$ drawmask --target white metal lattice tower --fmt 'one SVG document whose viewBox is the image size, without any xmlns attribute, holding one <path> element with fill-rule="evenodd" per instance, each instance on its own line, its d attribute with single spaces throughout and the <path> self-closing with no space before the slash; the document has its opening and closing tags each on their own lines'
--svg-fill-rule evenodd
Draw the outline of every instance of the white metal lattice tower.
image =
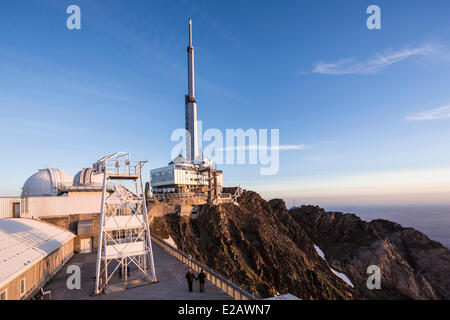
<svg viewBox="0 0 450 320">
<path fill-rule="evenodd" d="M 102 158 L 93 165 L 93 174 L 104 174 L 102 193 L 102 199 L 98 239 L 95 290 L 95 294 L 102 294 L 112 280 L 116 280 L 113 276 L 119 272 L 125 286 L 132 282 L 137 283 L 152 283 L 157 281 L 155 271 L 150 233 L 147 212 L 146 199 L 142 179 L 142 169 L 146 161 L 130 161 L 128 153 L 120 152 Z M 130 267 L 135 268 L 133 275 L 137 274 L 141 277 L 129 277 Z"/>
</svg>

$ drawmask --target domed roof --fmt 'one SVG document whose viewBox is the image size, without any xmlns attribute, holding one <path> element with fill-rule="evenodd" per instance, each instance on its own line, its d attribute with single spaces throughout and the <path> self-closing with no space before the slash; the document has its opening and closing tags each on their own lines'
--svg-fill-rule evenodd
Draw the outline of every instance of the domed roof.
<svg viewBox="0 0 450 320">
<path fill-rule="evenodd" d="M 169 165 L 171 165 L 173 164 L 177 166 L 192 166 L 192 164 L 186 159 L 181 155 L 178 155 L 177 157 L 170 162 L 169 161 Z"/>
<path fill-rule="evenodd" d="M 212 161 L 206 157 L 202 154 L 202 155 L 197 157 L 194 162 L 197 165 L 202 168 L 211 167 L 212 167 Z"/>
<path fill-rule="evenodd" d="M 39 169 L 37 173 L 33 174 L 32 176 L 27 179 L 23 186 L 22 195 L 27 196 L 58 196 L 58 185 L 62 183 L 63 184 L 72 184 L 73 179 L 71 175 L 67 174 L 63 169 L 57 169 L 50 168 L 46 169 Z"/>
<path fill-rule="evenodd" d="M 104 174 L 93 174 L 93 169 L 91 168 L 84 168 L 76 174 L 73 180 L 73 184 L 76 186 L 81 185 L 98 185 L 103 183 Z"/>
</svg>

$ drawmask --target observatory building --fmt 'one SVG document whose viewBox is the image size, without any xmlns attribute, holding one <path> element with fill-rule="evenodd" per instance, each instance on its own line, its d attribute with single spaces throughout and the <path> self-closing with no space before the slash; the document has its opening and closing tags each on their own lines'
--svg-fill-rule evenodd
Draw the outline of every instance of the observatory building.
<svg viewBox="0 0 450 320">
<path fill-rule="evenodd" d="M 185 197 L 190 196 L 204 196 L 210 202 L 216 202 L 220 200 L 222 191 L 223 181 L 223 172 L 214 168 L 213 170 L 211 161 L 202 155 L 199 156 L 197 130 L 197 103 L 195 97 L 194 56 L 194 50 L 192 38 L 192 20 L 189 18 L 189 43 L 187 48 L 188 76 L 188 94 L 185 95 L 186 153 L 185 157 L 179 155 L 164 167 L 151 170 L 150 176 L 151 190 L 155 197 L 162 195 L 166 197 L 170 195 L 174 197 L 181 196 Z"/>
<path fill-rule="evenodd" d="M 215 177 L 215 182 L 218 188 L 222 189 L 223 182 L 222 179 L 222 171 L 212 169 L 210 161 L 205 158 L 200 162 L 194 163 L 188 162 L 181 154 L 169 163 L 168 166 L 152 170 L 151 173 L 152 193 L 157 194 L 165 194 L 169 193 L 182 194 L 191 194 L 206 193 L 210 186 L 210 180 L 214 174 Z"/>
<path fill-rule="evenodd" d="M 73 244 L 74 234 L 62 228 L 41 221 L 29 219 L 13 219 L 0 219 L 0 251 L 1 255 L 0 264 L 0 300 L 12 300 L 27 299 L 31 297 L 72 257 L 74 248 Z"/>
<path fill-rule="evenodd" d="M 223 172 L 212 167 L 212 162 L 199 151 L 197 140 L 197 103 L 195 97 L 194 70 L 194 49 L 192 39 L 192 20 L 189 18 L 189 43 L 187 48 L 188 66 L 188 92 L 185 97 L 186 153 L 178 156 L 163 167 L 151 170 L 149 185 L 144 186 L 141 172 L 146 161 L 131 161 L 128 153 L 120 152 L 103 157 L 90 168 L 83 168 L 73 177 L 61 169 L 53 168 L 40 169 L 25 180 L 20 196 L 12 197 L 0 197 L 0 300 L 29 299 L 37 294 L 51 296 L 51 290 L 44 292 L 43 288 L 74 254 L 97 252 L 95 271 L 95 294 L 101 294 L 157 282 L 149 223 L 149 218 L 173 214 L 186 215 L 196 219 L 203 203 L 216 204 L 235 201 L 240 188 L 233 195 L 223 193 Z M 223 277 L 217 277 L 215 270 L 205 271 L 210 273 L 215 285 L 234 297 L 245 299 L 253 297 L 243 290 L 236 290 L 237 286 Z M 164 241 L 156 239 L 161 247 L 184 263 L 185 254 L 175 253 L 177 249 L 169 246 Z M 189 258 L 190 267 L 193 260 Z"/>
<path fill-rule="evenodd" d="M 32 297 L 53 277 L 75 252 L 84 253 L 95 251 L 98 237 L 98 221 L 101 209 L 103 175 L 94 175 L 91 168 L 83 169 L 73 177 L 61 169 L 48 168 L 40 169 L 25 181 L 20 197 L 0 197 L 0 300 L 9 300 L 28 299 Z"/>
<path fill-rule="evenodd" d="M 52 168 L 40 169 L 25 181 L 20 197 L 0 197 L 0 219 L 18 218 L 37 219 L 56 225 L 70 231 L 76 235 L 74 242 L 74 251 L 79 252 L 90 252 L 96 249 L 97 235 L 95 231 L 101 208 L 103 178 L 101 174 L 94 175 L 92 168 L 85 168 L 81 170 L 73 177 L 61 169 Z"/>
<path fill-rule="evenodd" d="M 68 260 L 74 253 L 86 253 L 97 251 L 98 244 L 105 245 L 101 253 L 107 258 L 116 256 L 118 251 L 124 251 L 130 261 L 143 261 L 141 252 L 146 253 L 143 241 L 137 242 L 133 232 L 142 227 L 142 221 L 147 219 L 145 204 L 138 206 L 143 200 L 138 196 L 144 193 L 133 193 L 123 186 L 115 187 L 111 184 L 111 170 L 117 172 L 117 162 L 99 172 L 98 162 L 91 168 L 85 168 L 78 172 L 74 178 L 63 170 L 54 168 L 40 169 L 25 181 L 20 197 L 0 198 L 0 300 L 27 299 L 35 295 L 42 287 Z M 103 231 L 99 231 L 100 219 L 105 217 L 101 216 L 102 207 L 110 209 L 119 214 L 105 220 Z M 124 163 L 125 171 L 115 175 L 131 177 L 136 180 L 141 174 L 137 175 L 138 169 L 131 176 L 129 159 L 125 158 Z M 102 232 L 108 232 L 117 237 L 115 244 L 99 241 Z M 130 244 L 123 243 L 125 234 L 130 236 L 134 241 Z M 140 244 L 143 249 L 137 252 L 129 252 Z M 150 241 L 149 236 L 145 236 L 146 241 Z M 127 250 L 122 250 L 121 246 L 126 246 Z M 127 201 L 121 200 L 119 194 Z M 108 172 L 107 180 L 104 172 Z M 116 255 L 111 255 L 111 249 Z M 133 259 L 133 254 L 139 257 Z M 108 201 L 108 206 L 103 205 Z M 117 229 L 114 223 L 118 223 Z"/>
</svg>

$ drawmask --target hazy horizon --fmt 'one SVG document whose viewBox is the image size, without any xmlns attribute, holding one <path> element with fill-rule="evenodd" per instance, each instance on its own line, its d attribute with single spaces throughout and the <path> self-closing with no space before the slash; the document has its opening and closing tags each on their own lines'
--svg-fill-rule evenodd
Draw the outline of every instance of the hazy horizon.
<svg viewBox="0 0 450 320">
<path fill-rule="evenodd" d="M 450 249 L 450 204 L 441 205 L 437 204 L 397 204 L 393 205 L 373 204 L 360 205 L 344 204 L 330 204 L 322 205 L 318 203 L 292 199 L 285 202 L 289 209 L 295 206 L 308 205 L 316 205 L 328 211 L 332 211 L 355 214 L 363 220 L 367 222 L 378 219 L 385 219 L 399 224 L 406 228 L 411 227 L 425 234 L 431 239 L 439 242 Z"/>
</svg>

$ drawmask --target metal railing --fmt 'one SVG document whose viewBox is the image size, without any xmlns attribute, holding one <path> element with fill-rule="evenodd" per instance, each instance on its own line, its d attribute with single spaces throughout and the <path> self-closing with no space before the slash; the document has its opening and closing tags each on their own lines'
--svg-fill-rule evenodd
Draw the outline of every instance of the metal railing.
<svg viewBox="0 0 450 320">
<path fill-rule="evenodd" d="M 181 198 L 200 197 L 206 197 L 208 193 L 154 193 L 151 197 L 158 198 Z M 233 196 L 229 193 L 221 193 L 219 198 L 226 199 L 231 199 L 232 197 Z"/>
<path fill-rule="evenodd" d="M 78 184 L 70 182 L 63 182 L 57 184 L 57 190 L 61 189 L 80 188 L 92 188 L 90 189 L 96 188 L 100 188 L 100 190 L 103 186 L 103 183 L 96 183 Z"/>
<path fill-rule="evenodd" d="M 143 165 L 147 161 L 131 161 L 128 153 L 119 152 L 114 154 L 106 156 L 99 160 L 93 164 L 93 168 L 94 174 L 98 174 L 105 173 L 109 175 L 126 176 L 139 176 Z"/>
<path fill-rule="evenodd" d="M 155 198 L 183 198 L 202 197 L 206 197 L 207 194 L 205 193 L 159 193 L 157 194 L 156 194 L 151 195 Z"/>
<path fill-rule="evenodd" d="M 139 175 L 140 171 L 139 162 L 135 161 L 122 161 L 108 160 L 110 161 L 106 161 L 106 173 L 110 174 L 127 175 Z"/>
<path fill-rule="evenodd" d="M 185 264 L 194 271 L 199 272 L 203 269 L 206 275 L 207 280 L 208 280 L 217 287 L 236 300 L 256 300 L 260 298 L 252 294 L 231 281 L 221 274 L 209 267 L 193 259 L 188 255 L 162 240 L 152 234 L 152 241 L 157 244 L 169 253 Z"/>
</svg>

